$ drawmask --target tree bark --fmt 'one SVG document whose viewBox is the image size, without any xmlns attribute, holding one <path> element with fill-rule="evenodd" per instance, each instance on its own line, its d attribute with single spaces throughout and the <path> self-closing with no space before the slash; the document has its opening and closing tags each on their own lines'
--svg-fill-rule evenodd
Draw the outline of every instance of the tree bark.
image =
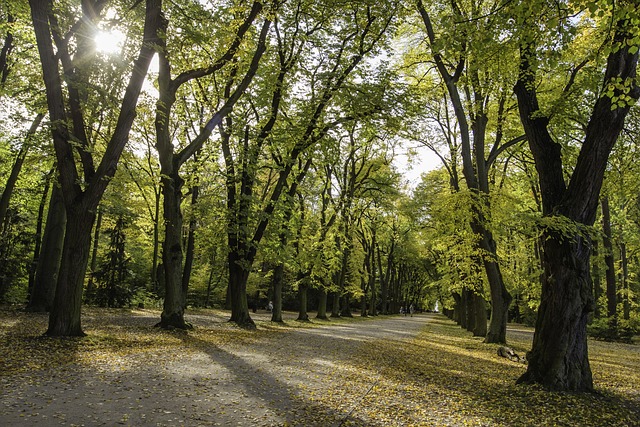
<svg viewBox="0 0 640 427">
<path fill-rule="evenodd" d="M 182 285 L 182 265 L 183 259 L 182 240 L 182 213 L 180 208 L 183 180 L 174 172 L 170 175 L 162 174 L 163 204 L 163 212 L 165 224 L 165 238 L 163 243 L 162 260 L 164 271 L 165 292 L 161 319 L 157 326 L 167 329 L 171 328 L 188 329 L 192 327 L 184 319 L 185 300 Z"/>
<path fill-rule="evenodd" d="M 86 269 L 90 254 L 91 242 L 91 232 L 96 215 L 82 206 L 75 209 L 67 209 L 67 219 L 62 256 L 53 305 L 50 311 L 49 324 L 46 336 L 86 336 L 81 327 L 81 316 L 82 294 Z"/>
<path fill-rule="evenodd" d="M 299 277 L 298 293 L 299 303 L 299 312 L 297 320 L 300 321 L 309 321 L 308 308 L 308 286 L 306 283 L 302 283 L 303 279 Z"/>
<path fill-rule="evenodd" d="M 521 47 L 520 72 L 514 90 L 517 96 L 520 116 L 538 172 L 543 206 L 543 215 L 569 221 L 577 228 L 570 233 L 561 233 L 551 228 L 543 229 L 544 255 L 544 269 L 541 299 L 527 372 L 519 378 L 518 383 L 538 383 L 549 389 L 569 391 L 592 391 L 593 385 L 588 356 L 586 327 L 589 314 L 593 309 L 593 296 L 589 265 L 591 246 L 589 239 L 580 231 L 580 224 L 591 226 L 595 221 L 602 182 L 610 153 L 622 129 L 630 106 L 612 106 L 612 98 L 605 93 L 595 103 L 586 130 L 584 140 L 568 186 L 566 186 L 560 146 L 548 132 L 549 118 L 541 115 L 536 91 L 535 46 L 523 42 Z M 630 54 L 627 40 L 635 36 L 626 32 L 623 22 L 617 22 L 613 41 L 617 46 L 609 55 L 603 78 L 603 87 L 607 87 L 611 81 L 619 79 L 631 82 L 630 87 L 626 88 L 627 95 L 637 100 L 640 94 L 636 79 L 638 53 Z M 613 96 L 623 95 L 622 89 L 614 88 Z"/>
<path fill-rule="evenodd" d="M 42 69 L 53 139 L 67 219 L 64 247 L 53 307 L 50 313 L 49 327 L 46 333 L 51 336 L 76 336 L 84 334 L 81 327 L 81 306 L 84 281 L 90 249 L 91 233 L 97 207 L 111 178 L 115 175 L 118 161 L 129 138 L 129 133 L 135 117 L 138 100 L 151 59 L 155 52 L 152 45 L 158 38 L 157 32 L 161 11 L 161 0 L 146 0 L 144 34 L 138 56 L 134 61 L 129 81 L 123 96 L 116 123 L 98 167 L 94 166 L 93 156 L 86 130 L 85 117 L 82 109 L 83 91 L 90 86 L 84 79 L 81 65 L 73 63 L 69 50 L 69 41 L 61 37 L 51 0 L 30 0 L 31 16 Z M 86 30 L 94 17 L 95 9 L 82 7 L 81 30 Z M 60 68 L 63 70 L 67 91 L 65 96 Z M 77 157 L 82 167 L 82 178 L 76 161 Z M 79 53 L 84 54 L 90 50 L 79 49 Z M 55 50 L 52 41 L 57 45 Z"/>
<path fill-rule="evenodd" d="M 240 326 L 249 329 L 255 329 L 255 323 L 251 318 L 249 313 L 246 288 L 249 272 L 245 261 L 242 256 L 235 251 L 231 251 L 228 256 L 229 266 L 229 290 L 231 298 L 231 316 L 230 321 L 235 323 Z"/>
<path fill-rule="evenodd" d="M 67 217 L 62 196 L 61 190 L 58 183 L 54 182 L 49 203 L 46 222 L 42 240 L 42 245 L 36 268 L 36 272 L 34 286 L 26 310 L 32 312 L 49 312 L 53 303 L 55 292 L 62 256 Z M 53 181 L 58 181 L 55 177 Z"/>
<path fill-rule="evenodd" d="M 326 291 L 324 287 L 320 289 L 319 293 L 318 308 L 316 318 L 324 320 L 328 320 L 326 309 L 327 311 L 327 300 L 328 296 Z"/>
</svg>

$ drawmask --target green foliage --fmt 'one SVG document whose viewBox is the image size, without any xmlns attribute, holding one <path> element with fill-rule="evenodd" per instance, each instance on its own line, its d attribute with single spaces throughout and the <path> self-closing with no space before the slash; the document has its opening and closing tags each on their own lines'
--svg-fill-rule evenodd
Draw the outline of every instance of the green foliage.
<svg viewBox="0 0 640 427">
<path fill-rule="evenodd" d="M 622 320 L 618 321 L 611 318 L 604 317 L 595 320 L 589 324 L 587 330 L 590 336 L 600 340 L 609 341 L 616 341 L 628 343 L 631 343 L 633 338 L 640 333 L 640 323 L 636 315 L 633 320 Z"/>
</svg>

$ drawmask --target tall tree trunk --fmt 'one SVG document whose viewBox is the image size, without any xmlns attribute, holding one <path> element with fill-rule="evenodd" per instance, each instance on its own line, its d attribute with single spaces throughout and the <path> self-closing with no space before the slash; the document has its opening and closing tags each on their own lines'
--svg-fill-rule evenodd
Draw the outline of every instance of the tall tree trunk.
<svg viewBox="0 0 640 427">
<path fill-rule="evenodd" d="M 89 49 L 78 49 L 78 55 L 72 59 L 69 47 L 69 40 L 62 40 L 52 26 L 57 26 L 51 0 L 30 0 L 31 17 L 41 64 L 53 139 L 67 219 L 64 247 L 54 301 L 50 314 L 47 336 L 76 336 L 84 334 L 81 327 L 81 308 L 83 284 L 90 252 L 91 232 L 97 207 L 111 178 L 115 175 L 118 161 L 128 139 L 140 93 L 150 62 L 155 51 L 153 45 L 158 39 L 157 28 L 160 21 L 161 0 L 146 0 L 145 17 L 142 41 L 138 55 L 134 61 L 128 83 L 123 95 L 116 123 L 99 164 L 95 166 L 82 105 L 90 82 L 86 81 L 81 64 L 81 59 L 88 60 Z M 82 14 L 78 34 L 89 29 L 92 18 L 99 14 L 103 3 L 94 9 L 83 3 Z M 81 178 L 77 158 L 81 164 L 83 176 Z M 63 79 L 66 83 L 66 94 L 63 88 Z M 64 73 L 64 79 L 60 72 L 61 67 Z"/>
<path fill-rule="evenodd" d="M 228 256 L 229 262 L 229 291 L 231 298 L 231 316 L 230 321 L 234 322 L 240 326 L 250 329 L 255 329 L 255 323 L 251 318 L 249 313 L 246 288 L 248 278 L 249 274 L 249 270 L 245 267 L 245 261 L 243 257 L 234 251 L 230 251 Z"/>
<path fill-rule="evenodd" d="M 452 312 L 452 320 L 458 324 L 458 325 L 462 326 L 463 319 L 464 307 L 462 295 L 456 292 L 452 292 L 452 296 L 454 300 L 454 306 Z"/>
<path fill-rule="evenodd" d="M 353 317 L 351 310 L 350 303 L 350 298 L 348 294 L 343 295 L 343 302 L 342 307 L 340 311 L 340 316 L 343 317 Z"/>
<path fill-rule="evenodd" d="M 162 180 L 164 207 L 163 212 L 165 224 L 165 239 L 163 244 L 162 259 L 164 270 L 165 291 L 163 309 L 160 322 L 156 326 L 167 328 L 189 329 L 191 325 L 184 321 L 184 310 L 185 304 L 182 283 L 182 265 L 183 259 L 182 240 L 182 215 L 180 207 L 182 195 L 181 189 L 184 181 L 179 177 L 177 171 L 171 176 L 163 175 Z"/>
<path fill-rule="evenodd" d="M 82 206 L 75 209 L 67 209 L 67 219 L 62 257 L 53 305 L 50 312 L 49 324 L 46 336 L 86 336 L 81 327 L 81 312 L 83 285 L 91 248 L 91 234 L 96 214 Z"/>
<path fill-rule="evenodd" d="M 460 302 L 461 309 L 460 316 L 460 325 L 464 330 L 469 330 L 470 323 L 469 321 L 470 317 L 469 314 L 471 305 L 470 290 L 466 287 L 462 290 Z"/>
<path fill-rule="evenodd" d="M 372 235 L 372 240 L 371 244 L 369 248 L 370 265 L 369 287 L 371 296 L 370 299 L 369 314 L 372 316 L 377 316 L 377 299 L 376 278 L 377 270 L 375 249 L 377 244 L 376 239 L 376 233 L 374 229 Z"/>
<path fill-rule="evenodd" d="M 27 310 L 33 312 L 46 312 L 50 311 L 54 298 L 56 287 L 62 256 L 66 224 L 66 213 L 60 187 L 57 182 L 54 182 L 49 204 L 46 222 L 42 240 L 42 245 L 37 265 L 34 285 L 29 302 L 27 306 Z"/>
</svg>

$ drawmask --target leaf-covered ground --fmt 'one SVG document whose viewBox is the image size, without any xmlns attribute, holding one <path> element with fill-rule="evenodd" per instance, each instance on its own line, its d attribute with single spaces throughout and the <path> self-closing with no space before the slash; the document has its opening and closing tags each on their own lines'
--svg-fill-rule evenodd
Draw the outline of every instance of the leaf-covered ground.
<svg viewBox="0 0 640 427">
<path fill-rule="evenodd" d="M 590 355 L 597 394 L 550 393 L 535 387 L 514 385 L 525 366 L 496 356 L 496 346 L 483 344 L 442 316 L 433 314 L 410 317 L 393 316 L 364 320 L 358 318 L 298 323 L 288 313 L 285 326 L 270 323 L 268 313 L 255 314 L 258 331 L 246 331 L 226 322 L 229 313 L 212 310 L 189 312 L 188 318 L 197 328 L 190 332 L 162 331 L 152 326 L 159 318 L 159 311 L 86 309 L 82 320 L 87 338 L 52 339 L 40 336 L 46 328 L 47 316 L 0 310 L 0 425 L 106 425 L 201 426 L 220 425 L 275 426 L 289 425 L 312 426 L 469 426 L 640 426 L 640 350 L 638 346 L 590 341 Z M 509 345 L 522 354 L 530 347 L 532 329 L 511 325 L 508 335 Z"/>
</svg>

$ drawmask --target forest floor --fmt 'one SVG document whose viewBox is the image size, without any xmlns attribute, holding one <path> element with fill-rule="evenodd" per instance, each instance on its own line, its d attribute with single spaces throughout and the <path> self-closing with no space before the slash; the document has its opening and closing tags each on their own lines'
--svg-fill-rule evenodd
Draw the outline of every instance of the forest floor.
<svg viewBox="0 0 640 427">
<path fill-rule="evenodd" d="M 550 393 L 535 387 L 514 385 L 526 366 L 497 356 L 497 345 L 485 345 L 440 314 L 343 319 L 305 323 L 295 321 L 294 313 L 286 313 L 284 325 L 270 323 L 270 314 L 262 312 L 253 315 L 258 330 L 247 331 L 227 322 L 229 313 L 213 310 L 190 310 L 186 317 L 196 328 L 190 332 L 164 331 L 153 327 L 161 314 L 155 310 L 121 310 L 86 308 L 82 317 L 86 338 L 53 339 L 40 336 L 46 328 L 47 316 L 0 309 L 0 426 L 117 426 L 448 426 L 640 426 L 640 346 L 590 341 L 590 358 L 597 392 L 592 394 Z M 530 346 L 533 329 L 518 325 L 509 325 L 508 344 L 522 355 Z"/>
</svg>

